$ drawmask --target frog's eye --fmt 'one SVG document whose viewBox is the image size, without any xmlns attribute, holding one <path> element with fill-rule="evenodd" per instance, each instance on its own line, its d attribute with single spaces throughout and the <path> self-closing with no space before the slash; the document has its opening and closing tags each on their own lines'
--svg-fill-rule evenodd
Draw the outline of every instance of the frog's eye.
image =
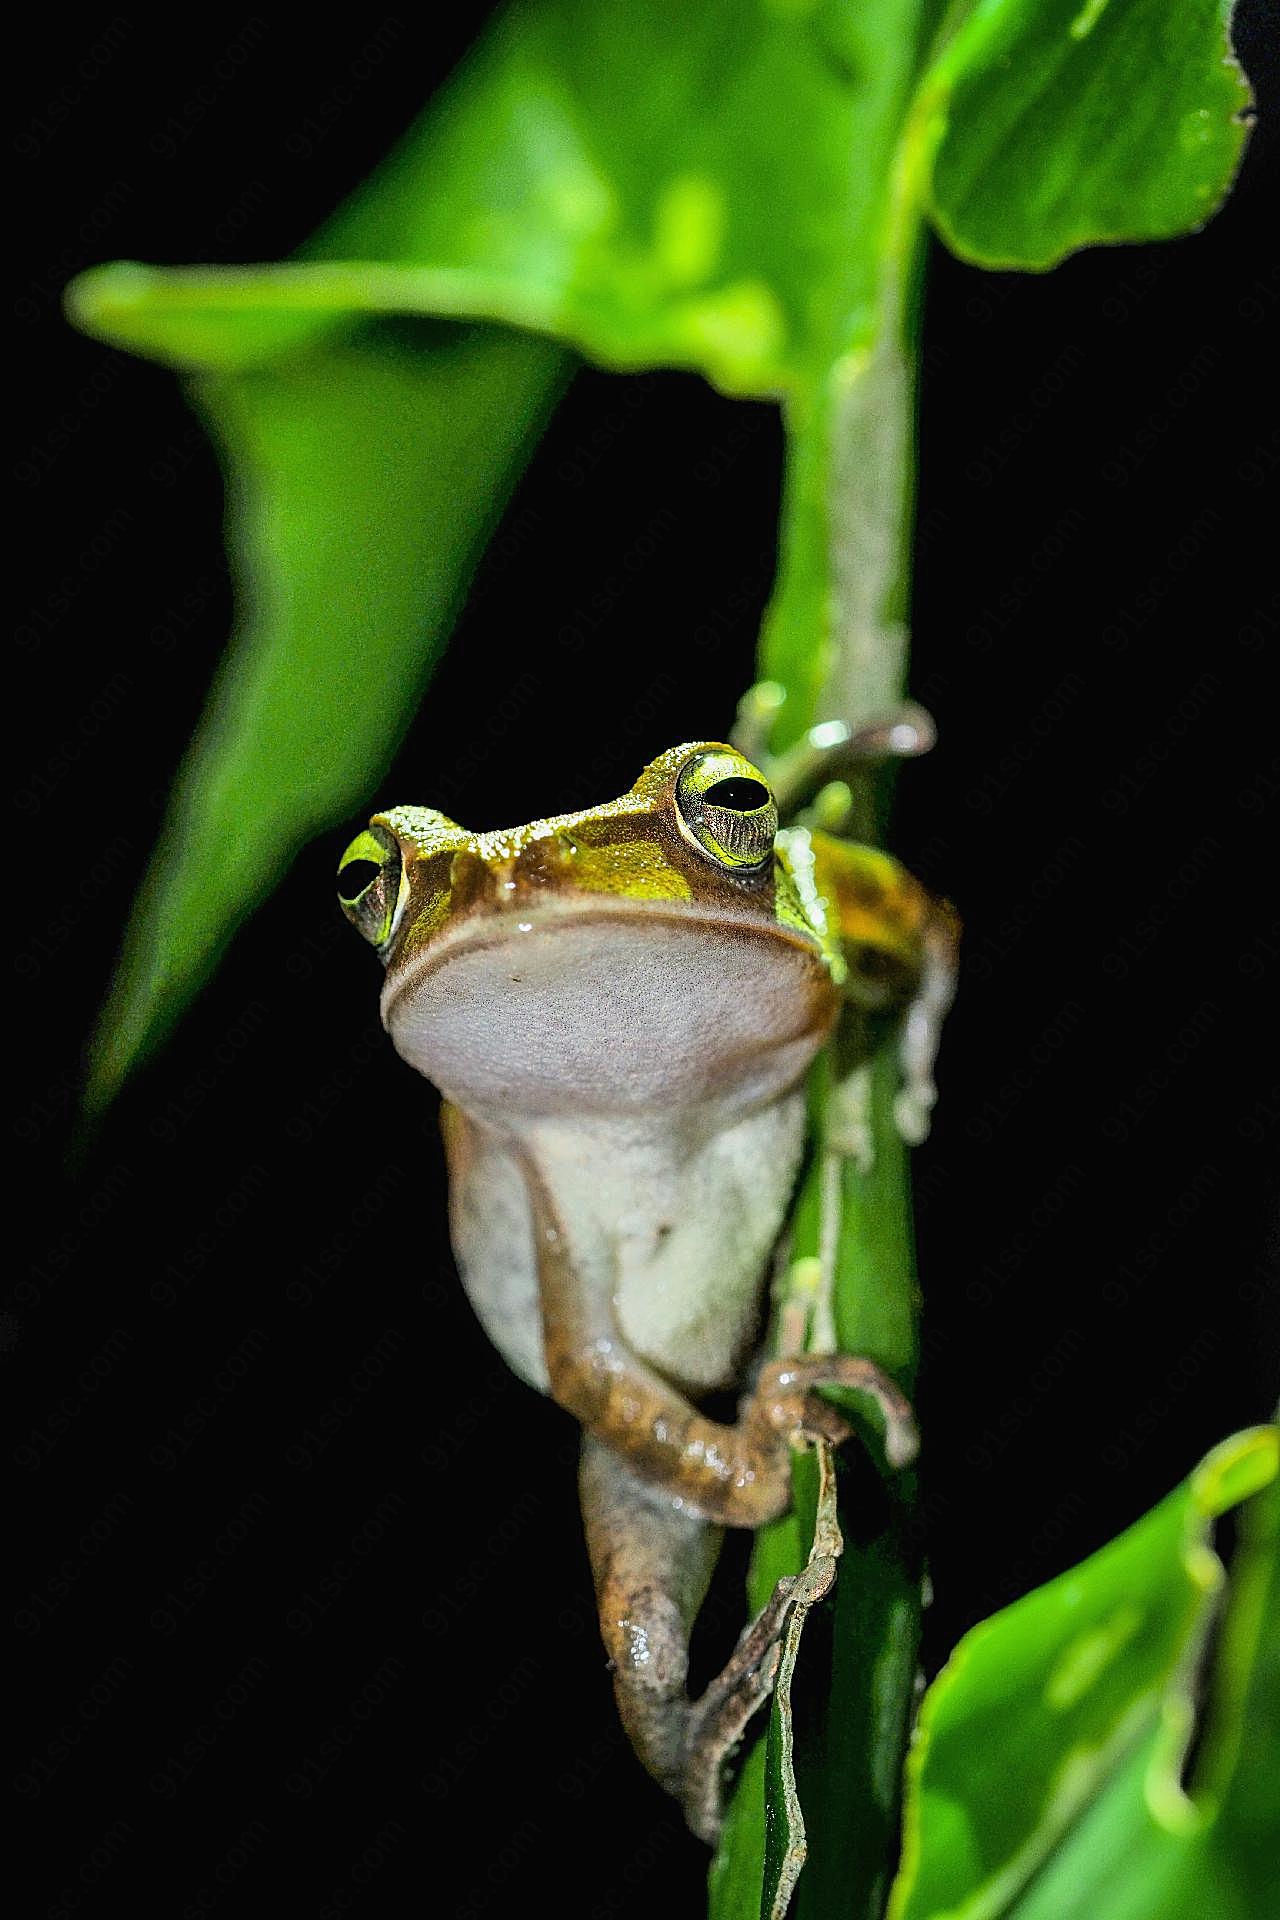
<svg viewBox="0 0 1280 1920">
<path fill-rule="evenodd" d="M 346 849 L 338 868 L 338 901 L 346 917 L 370 943 L 381 948 L 391 937 L 408 889 L 402 854 L 394 834 L 376 824 L 363 831 Z"/>
<path fill-rule="evenodd" d="M 740 755 L 728 749 L 699 753 L 681 769 L 676 786 L 676 810 L 682 834 L 704 855 L 729 870 L 745 876 L 761 870 L 771 859 L 778 825 L 777 809 L 771 791 L 758 770 Z"/>
</svg>

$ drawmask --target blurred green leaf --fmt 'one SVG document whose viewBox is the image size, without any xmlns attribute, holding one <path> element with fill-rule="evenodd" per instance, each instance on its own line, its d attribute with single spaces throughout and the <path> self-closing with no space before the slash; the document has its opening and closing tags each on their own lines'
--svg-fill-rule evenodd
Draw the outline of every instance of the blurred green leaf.
<svg viewBox="0 0 1280 1920">
<path fill-rule="evenodd" d="M 499 330 L 461 329 L 416 322 L 402 331 L 342 333 L 251 371 L 202 379 L 192 396 L 221 449 L 229 477 L 227 540 L 236 581 L 239 624 L 171 798 L 165 830 L 138 903 L 93 1058 L 89 1104 L 101 1104 L 199 987 L 231 930 L 278 878 L 300 843 L 348 813 L 362 809 L 412 713 L 470 574 L 559 376 L 559 355 L 545 342 Z"/>
<path fill-rule="evenodd" d="M 1263 1837 L 1250 1772 L 1273 1774 L 1279 1756 L 1246 1743 L 1243 1729 L 1275 1724 L 1273 1623 L 1263 1633 L 1265 1584 L 1274 1579 L 1275 1519 L 1268 1505 L 1235 1581 L 1242 1612 L 1230 1612 L 1216 1669 L 1222 1717 L 1207 1747 L 1219 1779 L 1201 1798 L 1184 1791 L 1179 1774 L 1194 1727 L 1198 1669 L 1223 1576 L 1211 1543 L 1213 1521 L 1274 1480 L 1277 1450 L 1276 1429 L 1263 1427 L 1222 1443 L 1179 1490 L 1092 1558 L 984 1622 L 967 1635 L 924 1697 L 908 1763 L 903 1856 L 889 1908 L 890 1920 L 1173 1920 L 1243 1920 L 1266 1909 L 1251 1906 L 1244 1877 L 1261 1870 Z M 1218 1815 L 1250 1833 L 1247 1864 L 1237 1848 L 1219 1849 L 1214 1829 Z"/>
<path fill-rule="evenodd" d="M 87 331 L 195 374 L 195 405 L 214 421 L 229 477 L 232 539 L 241 598 L 238 631 L 196 746 L 188 757 L 99 1041 L 92 1093 L 101 1102 L 193 993 L 231 931 L 308 835 L 363 807 L 420 692 L 469 574 L 561 373 L 552 349 L 489 332 L 468 343 L 378 316 L 439 315 L 501 322 L 569 342 L 609 366 L 696 368 L 732 393 L 781 396 L 830 359 L 871 294 L 883 185 L 916 57 L 919 0 L 794 10 L 717 0 L 636 8 L 621 0 L 551 0 L 510 9 L 387 163 L 295 260 L 277 267 L 154 269 L 128 263 L 91 270 L 70 288 L 68 310 Z"/>
<path fill-rule="evenodd" d="M 83 325 L 125 347 L 184 366 L 243 368 L 355 313 L 411 312 L 484 318 L 552 334 L 608 366 L 698 369 L 725 391 L 758 397 L 798 390 L 840 353 L 859 314 L 874 304 L 884 188 L 931 8 L 917 0 L 787 6 L 706 0 L 694 7 L 666 0 L 639 9 L 626 0 L 542 0 L 509 8 L 378 172 L 293 261 L 277 267 L 152 269 L 129 263 L 91 270 L 72 287 L 72 313 Z"/>
<path fill-rule="evenodd" d="M 1018 1920 L 1219 1920 L 1251 1920 L 1280 1911 L 1280 1590 L 1280 1484 L 1274 1482 L 1242 1508 L 1223 1628 L 1205 1685 L 1205 1733 L 1183 1794 L 1178 1780 L 1192 1718 L 1192 1699 L 1175 1693 L 1167 1700 L 1160 1720 L 1116 1771 L 1092 1806 L 1011 1910 Z"/>
<path fill-rule="evenodd" d="M 1221 202 L 1233 180 L 1247 135 L 1243 115 L 1252 97 L 1228 42 L 1231 0 L 979 0 L 926 78 L 913 120 L 931 217 L 951 251 L 988 268 L 1046 269 L 1080 247 L 1109 242 L 1163 239 L 1201 227 Z"/>
</svg>

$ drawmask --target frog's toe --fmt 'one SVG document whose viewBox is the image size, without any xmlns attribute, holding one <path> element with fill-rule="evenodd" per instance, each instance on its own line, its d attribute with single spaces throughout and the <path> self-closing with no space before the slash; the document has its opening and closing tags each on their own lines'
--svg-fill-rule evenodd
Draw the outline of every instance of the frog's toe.
<svg viewBox="0 0 1280 1920">
<path fill-rule="evenodd" d="M 889 1465 L 896 1469 L 910 1464 L 919 1451 L 919 1436 L 912 1407 L 903 1392 L 883 1368 L 865 1356 L 836 1353 L 807 1355 L 770 1363 L 761 1371 L 756 1390 L 756 1404 L 761 1418 L 776 1431 L 814 1431 L 824 1438 L 835 1438 L 825 1425 L 825 1415 L 817 1417 L 820 1424 L 809 1426 L 817 1388 L 830 1387 L 868 1393 L 877 1403 L 885 1423 L 885 1454 Z M 852 1430 L 841 1420 L 842 1431 L 834 1443 L 839 1444 Z"/>
<path fill-rule="evenodd" d="M 681 1800 L 689 1828 L 709 1845 L 716 1846 L 722 1824 L 727 1765 L 744 1738 L 749 1722 L 772 1693 L 778 1669 L 783 1631 L 797 1581 L 793 1576 L 779 1579 L 769 1600 L 743 1632 L 727 1664 L 691 1708 L 687 1729 Z"/>
</svg>

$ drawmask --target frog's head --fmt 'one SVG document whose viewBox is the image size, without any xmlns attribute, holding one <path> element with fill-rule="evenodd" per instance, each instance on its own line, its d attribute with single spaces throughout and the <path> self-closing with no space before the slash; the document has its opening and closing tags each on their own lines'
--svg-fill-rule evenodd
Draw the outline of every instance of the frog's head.
<svg viewBox="0 0 1280 1920">
<path fill-rule="evenodd" d="M 745 1106 L 798 1079 L 835 1019 L 837 996 L 815 900 L 808 903 L 777 840 L 777 808 L 763 775 L 731 746 L 696 742 L 672 749 L 648 766 L 629 793 L 606 804 L 506 830 L 473 834 L 430 808 L 404 807 L 378 813 L 342 856 L 338 884 L 343 913 L 378 950 L 386 967 L 381 1016 L 401 1055 L 463 1104 L 505 1103 L 522 1112 L 642 1109 L 724 1097 Z"/>
</svg>

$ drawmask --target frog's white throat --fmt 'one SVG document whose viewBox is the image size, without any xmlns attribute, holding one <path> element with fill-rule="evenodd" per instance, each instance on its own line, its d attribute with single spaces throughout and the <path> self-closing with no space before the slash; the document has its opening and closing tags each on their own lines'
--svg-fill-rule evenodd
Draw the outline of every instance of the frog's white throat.
<svg viewBox="0 0 1280 1920">
<path fill-rule="evenodd" d="M 782 931 L 691 915 L 669 915 L 646 912 L 541 919 L 451 943 L 438 958 L 387 979 L 382 1015 L 398 1051 L 465 1111 L 492 1109 L 513 1118 L 623 1114 L 725 1105 L 729 1111 L 746 1112 L 794 1087 L 829 1030 L 835 1011 L 834 988 L 815 946 Z"/>
</svg>

